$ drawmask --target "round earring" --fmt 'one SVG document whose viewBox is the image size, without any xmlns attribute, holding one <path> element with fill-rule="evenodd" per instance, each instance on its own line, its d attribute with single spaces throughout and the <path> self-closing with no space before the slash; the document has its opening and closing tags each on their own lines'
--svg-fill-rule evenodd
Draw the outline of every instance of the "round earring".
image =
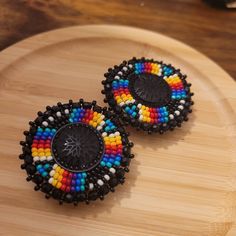
<svg viewBox="0 0 236 236">
<path fill-rule="evenodd" d="M 20 142 L 22 146 L 22 154 L 18 157 L 25 162 L 21 165 L 21 169 L 25 169 L 28 176 L 26 181 L 31 181 L 35 183 L 35 190 L 41 190 L 47 198 L 51 197 L 57 200 L 62 204 L 64 202 L 78 204 L 78 202 L 84 202 L 88 203 L 99 198 L 103 200 L 104 196 L 114 189 L 119 184 L 123 184 L 125 179 L 125 172 L 128 172 L 130 161 L 134 156 L 131 152 L 133 143 L 129 141 L 128 134 L 124 129 L 116 115 L 106 109 L 96 105 L 96 100 L 90 103 L 80 99 L 78 103 L 71 100 L 67 104 L 58 103 L 54 106 L 47 106 L 44 112 L 39 111 L 37 118 L 33 121 L 29 122 L 30 126 L 29 130 L 24 132 L 25 140 Z"/>
<path fill-rule="evenodd" d="M 128 61 L 124 61 L 118 66 L 108 69 L 108 72 L 103 75 L 107 78 L 102 83 L 105 89 L 101 91 L 106 97 L 103 101 L 108 103 L 111 108 L 126 124 L 130 124 L 138 129 L 146 131 L 149 133 L 158 132 L 161 134 L 169 130 L 173 130 L 177 127 L 180 127 L 183 122 L 188 120 L 188 114 L 192 112 L 191 107 L 194 104 L 192 100 L 193 93 L 190 90 L 191 84 L 186 81 L 187 76 L 182 74 L 179 69 L 174 68 L 172 65 L 163 63 L 162 61 L 156 61 L 152 59 L 147 59 L 143 58 L 139 59 L 134 58 Z"/>
</svg>

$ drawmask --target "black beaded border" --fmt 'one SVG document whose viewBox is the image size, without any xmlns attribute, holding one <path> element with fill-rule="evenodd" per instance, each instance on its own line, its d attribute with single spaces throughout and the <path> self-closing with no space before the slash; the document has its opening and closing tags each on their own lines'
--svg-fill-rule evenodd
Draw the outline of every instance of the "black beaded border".
<svg viewBox="0 0 236 236">
<path fill-rule="evenodd" d="M 130 125 L 138 130 L 142 130 L 148 132 L 148 134 L 157 133 L 162 134 L 168 131 L 168 130 L 173 131 L 177 127 L 181 127 L 183 122 L 188 120 L 188 114 L 192 112 L 191 106 L 194 105 L 192 98 L 194 94 L 190 89 L 192 84 L 186 81 L 187 75 L 183 75 L 180 71 L 180 69 L 176 69 L 170 64 L 166 64 L 162 61 L 158 61 L 153 59 L 147 59 L 143 57 L 140 59 L 133 57 L 132 59 L 127 61 L 125 59 L 120 65 L 116 65 L 112 68 L 107 69 L 109 70 L 103 75 L 106 79 L 101 82 L 104 87 L 104 89 L 100 92 L 105 95 L 104 102 L 109 104 L 110 108 L 109 109 L 119 116 L 123 125 Z M 136 118 L 132 118 L 119 106 L 114 98 L 112 91 L 112 83 L 115 79 L 115 77 L 118 73 L 118 72 L 122 71 L 122 77 L 129 78 L 130 74 L 134 72 L 134 68 L 131 69 L 127 66 L 130 64 L 134 65 L 136 63 L 142 63 L 146 62 L 158 63 L 162 66 L 164 65 L 170 67 L 175 72 L 172 74 L 177 74 L 181 79 L 186 91 L 187 96 L 184 100 L 187 102 L 183 105 L 185 110 L 178 109 L 177 100 L 171 100 L 170 104 L 172 108 L 180 112 L 180 115 L 174 117 L 174 119 L 167 122 L 166 125 L 160 124 L 150 124 L 141 122 Z M 136 101 L 136 105 L 141 102 Z M 128 69 L 124 71 L 124 67 Z"/>
<path fill-rule="evenodd" d="M 108 110 L 107 107 L 103 107 L 98 106 L 96 101 L 90 102 L 85 102 L 82 98 L 77 102 L 73 102 L 73 100 L 69 100 L 69 103 L 62 104 L 61 102 L 57 102 L 57 106 L 47 106 L 45 112 L 38 111 L 38 117 L 33 121 L 29 121 L 30 129 L 22 133 L 25 135 L 25 140 L 19 142 L 22 147 L 22 152 L 19 156 L 19 160 L 23 160 L 23 164 L 21 164 L 21 169 L 25 170 L 27 175 L 26 181 L 32 181 L 35 185 L 34 190 L 37 191 L 41 190 L 45 195 L 46 199 L 52 198 L 58 201 L 60 205 L 66 203 L 74 204 L 76 206 L 80 203 L 84 202 L 87 204 L 98 199 L 103 200 L 105 196 L 110 192 L 115 192 L 115 187 L 120 184 L 124 184 L 125 180 L 125 173 L 129 171 L 130 160 L 134 158 L 134 154 L 130 153 L 134 144 L 128 140 L 128 136 L 130 135 L 124 128 L 117 115 Z M 71 112 L 73 108 L 79 108 L 79 107 L 96 111 L 101 113 L 111 120 L 118 127 L 117 131 L 121 133 L 123 148 L 121 166 L 111 168 L 115 169 L 115 173 L 110 172 L 108 167 L 103 167 L 98 165 L 93 169 L 87 172 L 86 185 L 85 192 L 73 193 L 67 193 L 55 187 L 48 183 L 48 177 L 47 179 L 36 173 L 36 162 L 34 163 L 31 151 L 32 142 L 38 126 L 41 126 L 45 120 L 48 124 L 48 128 L 59 128 L 70 122 L 67 121 L 70 116 L 63 111 L 67 109 Z M 89 190 L 88 184 L 90 180 L 98 179 L 99 178 L 104 182 L 104 186 L 99 186 L 94 180 L 94 190 Z M 44 165 L 47 163 L 55 164 L 54 160 L 37 162 Z M 60 110 L 62 117 L 58 117 L 54 114 Z M 53 126 L 49 119 L 50 116 L 54 117 Z M 111 178 L 107 181 L 103 176 L 106 174 Z"/>
</svg>

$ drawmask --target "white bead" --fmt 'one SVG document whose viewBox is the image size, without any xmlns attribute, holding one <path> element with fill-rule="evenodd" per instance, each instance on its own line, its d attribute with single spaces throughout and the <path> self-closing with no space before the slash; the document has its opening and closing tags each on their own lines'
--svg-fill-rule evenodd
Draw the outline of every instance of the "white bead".
<svg viewBox="0 0 236 236">
<path fill-rule="evenodd" d="M 98 179 L 97 184 L 101 186 L 105 183 L 100 179 Z"/>
<path fill-rule="evenodd" d="M 123 102 L 122 102 L 118 105 L 122 107 L 122 106 L 126 104 Z"/>
<path fill-rule="evenodd" d="M 47 121 L 43 121 L 42 124 L 43 126 L 47 127 L 48 126 L 48 122 Z"/>
<path fill-rule="evenodd" d="M 115 174 L 116 170 L 115 169 L 111 167 L 109 170 L 111 173 Z"/>
<path fill-rule="evenodd" d="M 103 120 L 105 117 L 104 115 L 100 115 L 102 116 L 99 118 Z"/>
<path fill-rule="evenodd" d="M 143 119 L 143 115 L 140 115 L 139 118 L 140 121 L 144 120 Z"/>
<path fill-rule="evenodd" d="M 175 74 L 174 73 L 173 77 L 177 77 L 179 75 Z"/>
<path fill-rule="evenodd" d="M 166 127 L 167 124 L 165 123 L 164 122 L 163 127 Z"/>
<path fill-rule="evenodd" d="M 129 69 L 126 67 L 121 68 L 125 71 L 127 71 Z"/>
<path fill-rule="evenodd" d="M 132 98 L 131 103 L 135 103 L 135 99 L 133 99 Z"/>
<path fill-rule="evenodd" d="M 170 114 L 169 117 L 171 120 L 174 119 L 174 115 L 172 114 Z"/>
<path fill-rule="evenodd" d="M 185 100 L 180 100 L 181 105 L 182 104 L 185 104 Z"/>
<path fill-rule="evenodd" d="M 178 116 L 180 115 L 180 111 L 176 110 L 174 113 Z"/>
<path fill-rule="evenodd" d="M 102 128 L 102 126 L 97 126 L 97 130 L 101 130 Z"/>
<path fill-rule="evenodd" d="M 105 121 L 101 121 L 100 123 L 100 127 L 101 126 L 105 125 Z"/>
<path fill-rule="evenodd" d="M 160 72 L 156 75 L 161 76 L 163 74 Z"/>
<path fill-rule="evenodd" d="M 34 162 L 38 161 L 40 159 L 38 158 L 40 157 L 36 156 L 34 157 L 33 158 Z"/>
<path fill-rule="evenodd" d="M 54 119 L 51 115 L 50 117 L 47 118 L 52 122 L 54 121 Z"/>
<path fill-rule="evenodd" d="M 52 178 L 51 178 L 47 181 L 51 184 L 52 184 L 54 179 Z"/>
<path fill-rule="evenodd" d="M 104 177 L 107 181 L 110 180 L 110 176 L 108 175 L 104 175 Z"/>
<path fill-rule="evenodd" d="M 64 110 L 65 114 L 69 114 L 69 110 L 67 109 Z"/>
<path fill-rule="evenodd" d="M 104 131 L 102 134 L 103 137 L 106 137 L 107 135 L 106 131 L 105 133 Z"/>
<path fill-rule="evenodd" d="M 178 108 L 182 110 L 185 108 L 181 105 L 179 105 Z"/>
<path fill-rule="evenodd" d="M 143 105 L 139 103 L 137 106 L 139 108 L 143 107 L 141 106 Z"/>
<path fill-rule="evenodd" d="M 93 183 L 89 183 L 89 188 L 91 191 L 94 187 L 94 184 Z"/>
<path fill-rule="evenodd" d="M 49 161 L 50 161 L 54 158 L 51 156 L 49 156 L 46 158 L 48 162 Z"/>
<path fill-rule="evenodd" d="M 59 112 L 56 113 L 57 117 L 61 117 L 61 112 L 57 111 Z"/>
<path fill-rule="evenodd" d="M 122 75 L 124 74 L 120 71 L 119 70 L 118 75 Z"/>
<path fill-rule="evenodd" d="M 131 64 L 128 65 L 129 68 L 133 68 L 133 65 Z"/>
<path fill-rule="evenodd" d="M 113 138 L 115 135 L 114 134 L 110 134 L 109 137 Z"/>
<path fill-rule="evenodd" d="M 115 136 L 120 136 L 120 132 L 116 131 L 115 134 Z"/>
<path fill-rule="evenodd" d="M 49 174 L 50 176 L 54 176 L 55 172 L 54 170 L 51 170 Z"/>
<path fill-rule="evenodd" d="M 46 156 L 41 156 L 40 159 L 40 161 L 45 161 L 46 160 Z"/>
<path fill-rule="evenodd" d="M 164 76 L 163 79 L 167 79 L 167 76 Z"/>
<path fill-rule="evenodd" d="M 120 77 L 116 75 L 114 78 L 115 79 L 119 80 L 120 78 Z"/>
<path fill-rule="evenodd" d="M 53 169 L 56 169 L 58 166 L 59 165 L 55 163 L 53 166 Z"/>
<path fill-rule="evenodd" d="M 139 111 L 140 116 L 143 112 L 142 110 L 139 110 Z"/>
<path fill-rule="evenodd" d="M 132 103 L 128 100 L 124 103 L 128 104 Z"/>
</svg>

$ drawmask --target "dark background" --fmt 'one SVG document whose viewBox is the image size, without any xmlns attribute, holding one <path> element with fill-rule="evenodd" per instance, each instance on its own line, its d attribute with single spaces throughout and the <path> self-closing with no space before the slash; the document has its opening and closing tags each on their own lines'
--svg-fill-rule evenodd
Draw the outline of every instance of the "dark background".
<svg viewBox="0 0 236 236">
<path fill-rule="evenodd" d="M 1 50 L 20 40 L 38 33 L 57 28 L 75 25 L 90 24 L 118 24 L 139 27 L 159 32 L 184 42 L 195 48 L 205 54 L 216 62 L 221 66 L 234 78 L 236 78 L 236 11 L 212 7 L 201 0 L 120 0 L 20 0 L 0 0 L 0 48 Z"/>
</svg>

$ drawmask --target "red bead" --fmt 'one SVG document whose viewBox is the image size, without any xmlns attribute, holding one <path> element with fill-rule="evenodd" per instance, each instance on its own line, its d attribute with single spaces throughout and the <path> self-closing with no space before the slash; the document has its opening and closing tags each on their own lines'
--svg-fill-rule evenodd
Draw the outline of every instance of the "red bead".
<svg viewBox="0 0 236 236">
<path fill-rule="evenodd" d="M 66 185 L 63 184 L 61 187 L 61 190 L 64 191 L 66 190 Z"/>
<path fill-rule="evenodd" d="M 65 170 L 62 175 L 64 176 L 62 177 L 66 177 L 68 175 L 68 171 Z"/>
<path fill-rule="evenodd" d="M 66 192 L 70 192 L 70 187 L 68 185 L 66 188 Z"/>
<path fill-rule="evenodd" d="M 63 179 L 62 177 L 61 183 L 66 184 L 66 180 L 68 180 L 64 177 Z"/>
</svg>

